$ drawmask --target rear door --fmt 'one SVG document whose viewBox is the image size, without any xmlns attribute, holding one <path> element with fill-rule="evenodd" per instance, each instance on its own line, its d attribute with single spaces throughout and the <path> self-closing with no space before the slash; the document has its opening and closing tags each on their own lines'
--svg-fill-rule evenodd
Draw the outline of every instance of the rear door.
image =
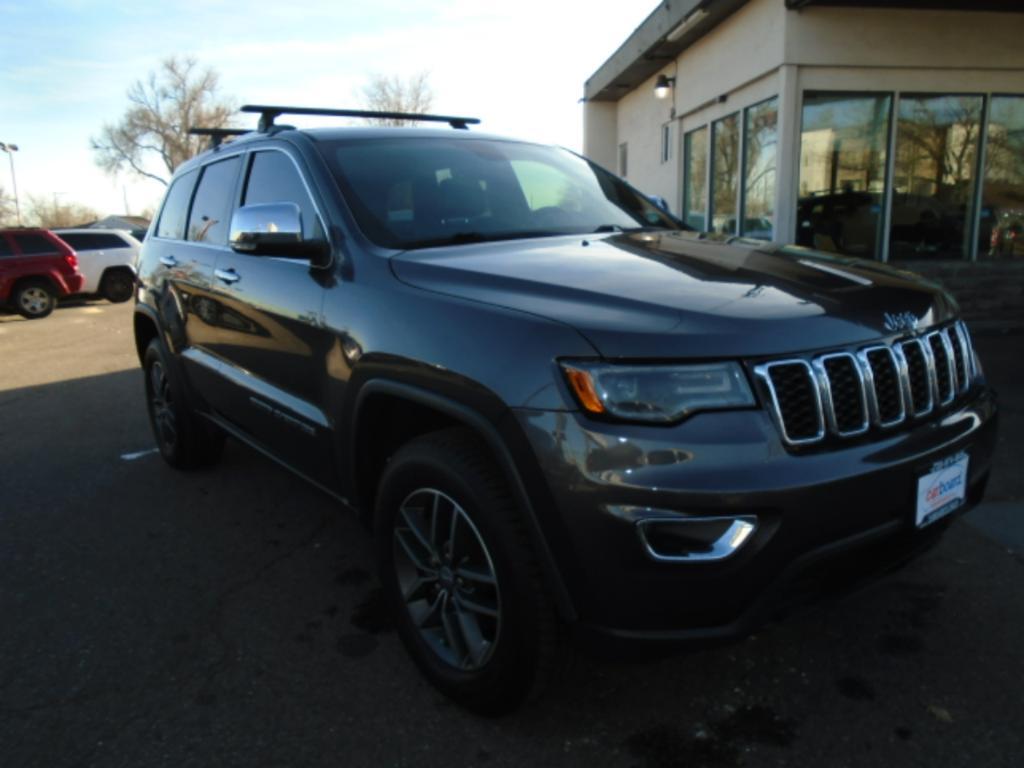
<svg viewBox="0 0 1024 768">
<path fill-rule="evenodd" d="M 211 403 L 221 399 L 224 384 L 211 348 L 219 333 L 217 299 L 212 290 L 213 274 L 219 255 L 226 250 L 230 217 L 237 200 L 241 154 L 208 162 L 198 173 L 198 177 L 181 176 L 169 192 L 148 253 L 157 252 L 158 264 L 147 264 L 147 269 L 155 268 L 163 289 L 159 303 L 165 326 L 170 329 L 180 347 L 186 375 L 196 391 Z"/>
<path fill-rule="evenodd" d="M 330 423 L 323 405 L 330 338 L 322 323 L 325 271 L 312 267 L 309 258 L 241 254 L 226 248 L 220 252 L 215 275 L 219 320 L 212 350 L 225 364 L 224 375 L 231 386 L 216 408 L 235 425 L 297 470 L 328 484 L 334 476 L 330 439 Z M 241 204 L 292 202 L 300 207 L 305 239 L 325 240 L 323 220 L 298 160 L 282 149 L 269 149 L 250 153 L 241 198 Z"/>
</svg>

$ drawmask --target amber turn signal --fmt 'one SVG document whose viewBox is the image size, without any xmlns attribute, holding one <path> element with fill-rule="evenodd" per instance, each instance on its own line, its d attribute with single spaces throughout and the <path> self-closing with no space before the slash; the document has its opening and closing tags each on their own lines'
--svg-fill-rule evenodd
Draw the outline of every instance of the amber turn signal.
<svg viewBox="0 0 1024 768">
<path fill-rule="evenodd" d="M 597 394 L 592 378 L 589 372 L 568 366 L 564 366 L 565 374 L 576 397 L 586 410 L 592 413 L 604 413 L 606 409 L 601 399 Z"/>
</svg>

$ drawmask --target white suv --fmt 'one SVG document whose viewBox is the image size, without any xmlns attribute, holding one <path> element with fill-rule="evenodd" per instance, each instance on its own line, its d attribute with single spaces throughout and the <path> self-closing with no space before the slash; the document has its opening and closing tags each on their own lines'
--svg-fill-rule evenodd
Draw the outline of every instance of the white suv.
<svg viewBox="0 0 1024 768">
<path fill-rule="evenodd" d="M 99 294 L 111 302 L 122 302 L 132 298 L 135 281 L 135 263 L 141 243 L 126 231 L 111 229 L 58 229 L 53 231 L 77 252 L 79 263 L 79 268 L 85 279 L 80 293 Z"/>
</svg>

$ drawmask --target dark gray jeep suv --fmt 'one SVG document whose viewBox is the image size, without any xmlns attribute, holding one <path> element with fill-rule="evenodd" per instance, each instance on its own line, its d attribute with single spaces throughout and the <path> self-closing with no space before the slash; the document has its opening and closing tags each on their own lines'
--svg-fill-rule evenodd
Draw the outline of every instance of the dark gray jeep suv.
<svg viewBox="0 0 1024 768">
<path fill-rule="evenodd" d="M 691 232 L 617 177 L 565 150 L 445 128 L 295 129 L 273 123 L 286 108 L 254 107 L 262 126 L 180 166 L 141 252 L 134 328 L 155 438 L 166 461 L 182 469 L 215 462 L 226 434 L 253 446 L 366 516 L 374 531 L 381 580 L 402 639 L 421 670 L 438 688 L 470 708 L 493 714 L 515 706 L 557 666 L 567 627 L 598 638 L 668 644 L 736 637 L 810 594 L 899 565 L 933 541 L 952 517 L 982 497 L 995 439 L 997 409 L 953 300 L 937 286 L 881 264 L 825 255 L 801 248 Z M 472 121 L 445 117 L 457 129 Z"/>
</svg>

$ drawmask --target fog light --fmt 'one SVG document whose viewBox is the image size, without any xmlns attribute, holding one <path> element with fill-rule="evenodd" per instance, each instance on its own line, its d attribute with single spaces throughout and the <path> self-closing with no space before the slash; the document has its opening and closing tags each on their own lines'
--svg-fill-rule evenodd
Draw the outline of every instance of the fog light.
<svg viewBox="0 0 1024 768">
<path fill-rule="evenodd" d="M 757 527 L 757 519 L 753 516 L 734 517 L 651 518 L 637 520 L 637 531 L 649 556 L 659 561 L 707 562 L 724 560 L 734 555 L 751 538 Z"/>
</svg>

